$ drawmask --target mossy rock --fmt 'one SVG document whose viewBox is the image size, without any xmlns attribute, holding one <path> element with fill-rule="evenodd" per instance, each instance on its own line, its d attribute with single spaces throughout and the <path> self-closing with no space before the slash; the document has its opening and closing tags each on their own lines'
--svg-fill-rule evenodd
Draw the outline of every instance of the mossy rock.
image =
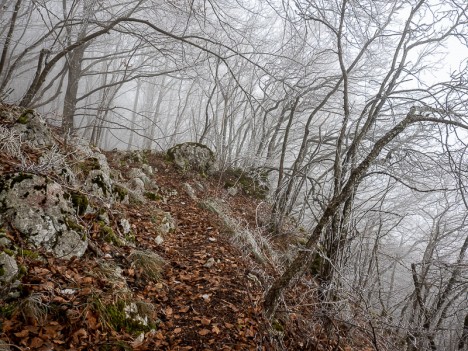
<svg viewBox="0 0 468 351">
<path fill-rule="evenodd" d="M 148 163 L 148 156 L 151 152 L 151 150 L 136 150 L 134 151 L 130 151 L 125 153 L 122 159 L 122 160 L 125 164 L 125 161 L 132 163 L 141 164 L 143 163 L 146 164 Z"/>
<path fill-rule="evenodd" d="M 126 200 L 128 196 L 128 190 L 122 186 L 115 184 L 113 184 L 112 187 L 112 192 L 117 200 L 120 202 L 122 202 Z"/>
<path fill-rule="evenodd" d="M 92 183 L 96 185 L 97 185 L 97 187 L 101 189 L 104 196 L 107 196 L 109 191 L 107 183 L 106 183 L 103 175 L 101 174 L 96 174 L 91 180 Z"/>
<path fill-rule="evenodd" d="M 177 167 L 183 171 L 194 171 L 199 172 L 203 175 L 213 173 L 216 159 L 213 151 L 203 144 L 192 142 L 188 142 L 186 143 L 178 144 L 171 148 L 167 152 L 167 157 L 169 161 L 174 163 Z"/>
<path fill-rule="evenodd" d="M 73 206 L 76 210 L 77 214 L 81 216 L 84 215 L 89 205 L 89 200 L 87 196 L 83 194 L 77 193 L 76 192 L 70 194 L 71 199 Z"/>
<path fill-rule="evenodd" d="M 81 170 L 85 177 L 92 171 L 95 170 L 100 170 L 101 166 L 98 158 L 94 157 L 89 157 L 82 162 L 78 164 L 78 168 Z"/>
<path fill-rule="evenodd" d="M 224 181 L 224 188 L 228 189 L 230 188 L 237 187 L 241 189 L 244 193 L 258 199 L 265 199 L 269 192 L 268 177 L 268 172 L 260 169 L 254 169 L 244 170 L 240 168 L 232 168 L 227 170 L 223 173 Z"/>
<path fill-rule="evenodd" d="M 107 328 L 119 332 L 123 330 L 132 335 L 138 335 L 156 328 L 156 326 L 148 316 L 144 315 L 145 313 L 139 309 L 137 303 L 128 302 L 123 300 L 119 300 L 113 303 L 108 303 L 104 304 L 99 298 L 94 301 L 94 308 L 99 315 L 102 324 Z M 140 313 L 145 316 L 144 317 L 140 317 Z"/>
</svg>

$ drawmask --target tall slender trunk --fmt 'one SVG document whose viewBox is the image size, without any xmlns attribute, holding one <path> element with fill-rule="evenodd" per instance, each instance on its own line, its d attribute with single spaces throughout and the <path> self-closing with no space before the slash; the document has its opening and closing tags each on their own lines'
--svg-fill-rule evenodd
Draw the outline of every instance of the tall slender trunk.
<svg viewBox="0 0 468 351">
<path fill-rule="evenodd" d="M 22 0 L 17 0 L 17 1 L 14 8 L 12 17 L 10 22 L 10 26 L 6 37 L 0 59 L 0 77 L 4 69 L 9 48 L 13 35 L 14 29 L 16 24 L 16 20 L 18 15 Z"/>
<path fill-rule="evenodd" d="M 133 145 L 133 141 L 135 133 L 134 130 L 136 126 L 136 119 L 138 114 L 137 112 L 140 94 L 142 83 L 140 80 L 137 80 L 137 83 L 135 97 L 133 107 L 132 116 L 129 133 L 130 133 L 129 140 L 127 146 L 127 151 L 130 151 Z"/>
</svg>

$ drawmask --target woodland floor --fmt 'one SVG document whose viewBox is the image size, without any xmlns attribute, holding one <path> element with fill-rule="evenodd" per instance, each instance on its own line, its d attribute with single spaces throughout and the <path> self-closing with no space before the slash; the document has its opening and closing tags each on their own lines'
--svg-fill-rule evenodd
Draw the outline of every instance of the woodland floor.
<svg viewBox="0 0 468 351">
<path fill-rule="evenodd" d="M 36 311 L 28 311 L 28 306 L 18 306 L 13 303 L 1 307 L 0 339 L 9 344 L 12 350 L 237 350 L 269 350 L 267 324 L 263 319 L 261 309 L 262 289 L 248 278 L 249 265 L 240 252 L 230 244 L 216 215 L 202 208 L 186 194 L 182 187 L 183 182 L 198 181 L 205 186 L 203 197 L 219 196 L 219 187 L 202 177 L 183 176 L 161 158 L 152 159 L 152 166 L 158 168 L 153 179 L 163 192 L 177 191 L 177 195 L 168 196 L 166 201 L 149 201 L 143 205 L 119 205 L 110 212 L 111 226 L 115 225 L 120 218 L 127 218 L 132 225 L 137 247 L 157 252 L 166 261 L 160 282 L 154 283 L 143 280 L 126 262 L 126 257 L 130 252 L 131 248 L 114 246 L 99 239 L 96 215 L 86 215 L 85 222 L 90 231 L 94 248 L 80 259 L 68 261 L 56 259 L 42 252 L 47 261 L 25 256 L 18 260 L 30 269 L 22 279 L 23 296 L 37 296 L 39 304 L 31 304 Z M 104 304 L 113 302 L 118 294 L 118 286 L 92 274 L 97 265 L 95 252 L 107 253 L 103 259 L 118 261 L 123 270 L 123 274 L 135 296 L 156 306 L 155 317 L 157 324 L 155 331 L 147 333 L 142 341 L 124 329 L 117 331 L 107 329 L 95 309 L 95 301 L 98 297 Z M 154 240 L 157 235 L 152 219 L 155 208 L 170 212 L 176 223 L 176 230 L 166 236 L 163 244 L 157 245 Z M 245 214 L 255 206 L 251 199 L 238 195 L 232 202 L 234 208 Z M 7 233 L 16 242 L 21 242 L 21 238 L 14 233 Z M 76 294 L 67 294 L 65 289 L 75 289 Z M 207 263 L 212 258 L 215 262 L 210 268 Z M 108 154 L 109 160 L 112 166 L 112 155 Z"/>
<path fill-rule="evenodd" d="M 233 216 L 247 226 L 255 227 L 258 200 L 240 193 L 234 196 L 227 195 L 221 176 L 206 177 L 196 174 L 182 174 L 161 155 L 150 154 L 148 162 L 155 170 L 152 181 L 157 184 L 164 200 L 149 200 L 144 204 L 116 205 L 108 211 L 111 227 L 118 233 L 118 223 L 123 218 L 129 219 L 135 239 L 134 248 L 127 245 L 114 245 L 103 239 L 97 213 L 84 215 L 81 224 L 88 229 L 90 248 L 82 258 L 67 261 L 55 258 L 42 251 L 39 256 L 27 254 L 16 256 L 18 264 L 28 268 L 21 279 L 21 297 L 0 303 L 0 341 L 6 342 L 12 350 L 100 350 L 104 351 L 117 350 L 266 350 L 363 350 L 363 347 L 352 347 L 344 334 L 340 336 L 342 329 L 331 322 L 331 329 L 323 325 L 319 309 L 303 306 L 312 306 L 314 287 L 300 283 L 287 295 L 288 305 L 286 311 L 280 311 L 272 325 L 264 319 L 261 306 L 266 283 L 251 278 L 258 270 L 255 261 L 231 243 L 227 230 L 217 215 L 199 205 L 201 200 L 216 198 L 226 202 Z M 102 318 L 103 313 L 125 296 L 123 283 L 97 273 L 107 261 L 118 265 L 134 300 L 142 301 L 155 308 L 151 311 L 154 329 L 143 334 L 130 330 L 122 321 Z M 146 279 L 129 262 L 128 258 L 133 249 L 153 251 L 165 260 L 160 280 L 153 282 Z M 159 209 L 171 213 L 177 228 L 164 237 L 164 243 L 157 244 L 155 239 L 158 235 L 153 215 Z M 114 152 L 106 154 L 110 165 L 124 174 L 132 167 L 140 167 L 137 163 L 123 163 Z M 183 183 L 191 184 L 197 191 L 198 200 L 193 200 L 184 189 Z M 27 246 L 18 233 L 8 232 L 8 236 L 18 246 Z M 98 201 L 93 204 L 97 208 L 106 206 Z M 277 273 L 272 270 L 266 274 L 273 278 Z"/>
<path fill-rule="evenodd" d="M 186 194 L 180 185 L 194 181 L 202 182 L 205 189 L 203 198 L 219 197 L 219 187 L 202 178 L 195 179 L 191 176 L 173 177 L 176 172 L 171 166 L 159 161 L 158 168 L 157 184 L 164 189 L 175 189 L 178 195 L 169 199 L 166 204 L 162 203 L 157 206 L 172 214 L 177 224 L 177 230 L 167 237 L 161 248 L 155 248 L 168 262 L 162 281 L 164 288 L 153 292 L 145 290 L 149 295 L 154 294 L 153 301 L 157 301 L 164 307 L 159 317 L 161 321 L 154 345 L 172 350 L 259 350 L 268 349 L 267 334 L 267 326 L 262 317 L 261 303 L 263 291 L 248 278 L 249 268 L 241 253 L 231 244 L 223 233 L 223 227 L 214 214 L 203 208 Z M 247 210 L 254 206 L 251 198 L 240 196 L 231 202 L 233 206 Z M 139 238 L 146 246 L 150 247 L 153 238 L 144 236 Z M 205 266 L 212 257 L 215 263 L 209 268 Z"/>
</svg>

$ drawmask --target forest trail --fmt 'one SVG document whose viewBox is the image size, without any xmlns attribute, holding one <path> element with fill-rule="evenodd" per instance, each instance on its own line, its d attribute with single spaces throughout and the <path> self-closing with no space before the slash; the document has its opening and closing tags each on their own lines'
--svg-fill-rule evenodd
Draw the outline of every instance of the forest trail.
<svg viewBox="0 0 468 351">
<path fill-rule="evenodd" d="M 161 155 L 151 154 L 149 164 L 156 169 L 150 180 L 158 190 L 144 202 L 116 203 L 107 210 L 108 226 L 104 225 L 99 211 L 83 215 L 81 224 L 89 230 L 90 246 L 85 255 L 78 259 L 65 260 L 53 257 L 45 252 L 26 254 L 27 249 L 17 256 L 18 263 L 27 268 L 22 278 L 24 302 L 0 305 L 0 340 L 9 345 L 9 350 L 126 350 L 270 350 L 268 324 L 263 318 L 262 309 L 263 289 L 249 275 L 249 259 L 231 244 L 220 219 L 200 204 L 204 199 L 225 198 L 233 207 L 233 212 L 243 212 L 245 222 L 255 211 L 255 200 L 244 195 L 230 196 L 214 179 L 195 174 L 182 174 Z M 135 251 L 156 253 L 165 261 L 158 280 L 145 279 L 144 267 L 134 265 L 131 258 Z M 111 167 L 124 175 L 133 167 L 142 167 L 138 162 L 123 162 L 118 153 L 108 152 L 106 156 Z M 168 233 L 161 234 L 161 213 L 169 213 L 176 227 Z M 132 242 L 120 242 L 122 219 L 131 224 Z M 136 314 L 137 321 L 143 320 L 138 316 L 147 316 L 151 324 L 140 330 L 142 325 L 128 320 L 127 313 Z M 190 197 L 186 191 L 186 182 L 198 187 L 197 201 Z M 6 234 L 10 239 L 22 243 L 18 233 L 13 231 Z M 106 209 L 106 203 L 101 202 L 102 209 Z M 133 305 L 138 311 L 131 311 Z"/>
<path fill-rule="evenodd" d="M 199 187 L 201 182 L 179 174 L 177 170 L 162 162 L 157 165 L 160 171 L 155 174 L 155 182 L 163 189 L 171 189 L 176 191 L 177 195 L 168 197 L 166 202 L 157 203 L 159 208 L 171 214 L 176 223 L 175 231 L 167 235 L 162 245 L 155 245 L 154 234 L 136 239 L 145 246 L 150 247 L 164 258 L 166 263 L 161 282 L 162 288 L 147 285 L 143 293 L 161 308 L 157 316 L 161 322 L 153 340 L 145 345 L 146 350 L 154 346 L 163 350 L 268 350 L 267 331 L 263 317 L 261 303 L 264 294 L 257 284 L 249 278 L 249 266 L 241 252 L 230 243 L 221 222 L 216 215 L 200 206 L 201 200 L 219 195 L 219 189 L 203 179 L 204 192 L 198 201 L 191 198 L 183 187 L 184 182 L 197 182 Z M 144 216 L 151 217 L 151 209 L 143 208 L 133 209 L 134 223 L 144 222 Z M 245 202 L 237 205 L 246 208 L 254 206 L 252 199 L 241 196 L 236 200 Z"/>
</svg>

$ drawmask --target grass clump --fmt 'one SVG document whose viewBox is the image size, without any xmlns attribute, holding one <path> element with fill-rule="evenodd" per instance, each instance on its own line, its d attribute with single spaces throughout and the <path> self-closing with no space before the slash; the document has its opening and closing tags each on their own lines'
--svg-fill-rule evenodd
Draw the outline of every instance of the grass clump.
<svg viewBox="0 0 468 351">
<path fill-rule="evenodd" d="M 1 305 L 0 308 L 0 317 L 6 319 L 11 319 L 16 311 L 17 311 L 18 306 L 17 303 L 8 303 L 10 304 Z"/>
<path fill-rule="evenodd" d="M 33 293 L 27 297 L 20 302 L 18 306 L 18 309 L 21 314 L 26 322 L 31 321 L 36 321 L 40 326 L 44 322 L 47 316 L 48 310 L 47 305 L 42 302 L 42 295 L 39 293 Z"/>
<path fill-rule="evenodd" d="M 148 318 L 147 311 L 139 307 L 140 303 L 132 302 L 124 300 L 120 300 L 110 303 L 106 303 L 99 297 L 95 297 L 92 303 L 94 310 L 98 313 L 101 324 L 108 330 L 113 330 L 118 332 L 124 330 L 133 335 L 137 335 L 143 332 L 147 332 L 155 328 L 155 324 L 153 323 L 151 318 Z M 142 306 L 148 304 L 142 303 Z"/>
<path fill-rule="evenodd" d="M 132 265 L 135 270 L 141 277 L 150 281 L 155 282 L 160 281 L 162 272 L 165 263 L 164 259 L 155 253 L 150 251 L 146 251 L 134 250 L 129 257 L 129 259 L 132 263 Z"/>
</svg>

